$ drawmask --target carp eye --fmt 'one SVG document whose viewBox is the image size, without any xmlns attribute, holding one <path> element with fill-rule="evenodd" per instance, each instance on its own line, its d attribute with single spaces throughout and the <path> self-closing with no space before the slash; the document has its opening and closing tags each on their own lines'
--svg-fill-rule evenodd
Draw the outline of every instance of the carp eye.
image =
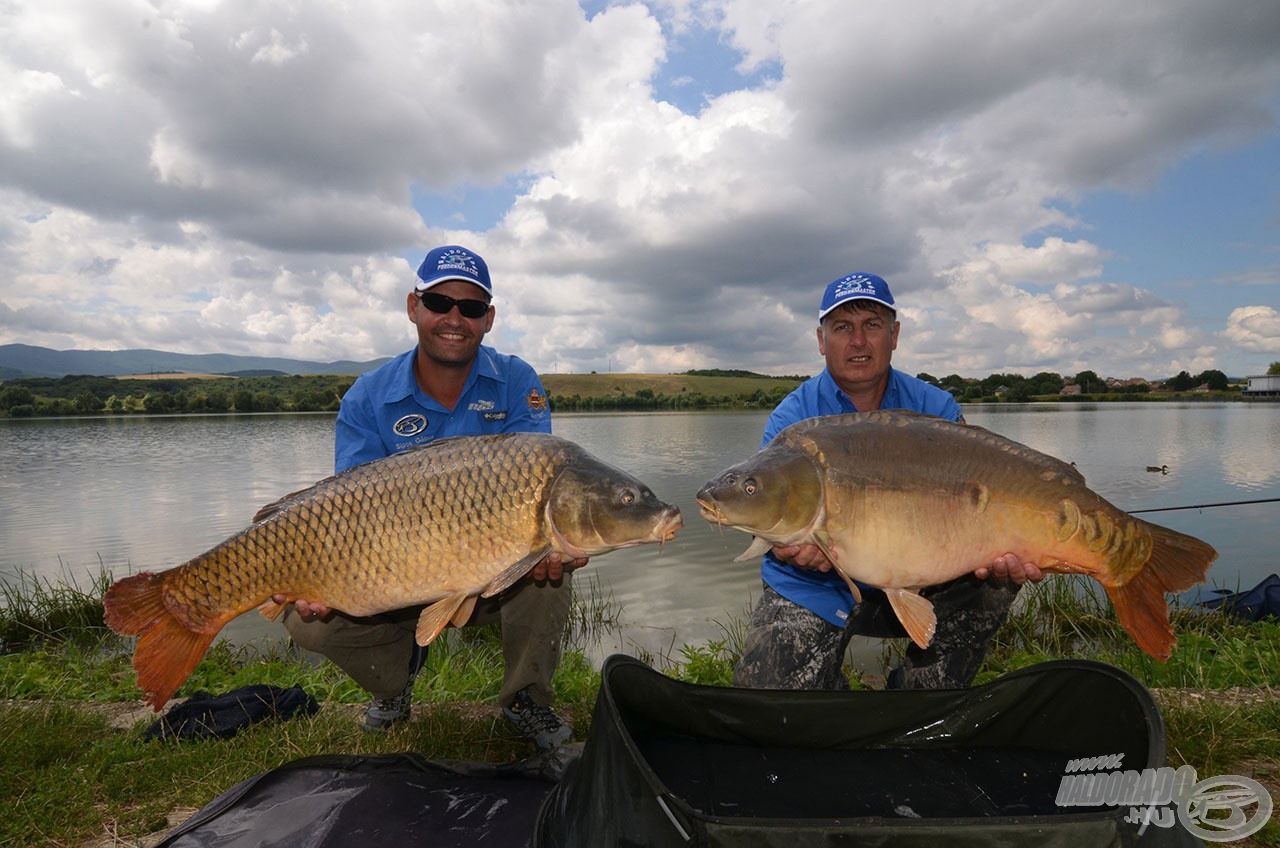
<svg viewBox="0 0 1280 848">
<path fill-rule="evenodd" d="M 757 482 L 751 477 L 744 481 L 742 488 L 745 494 L 752 497 L 758 490 Z"/>
<path fill-rule="evenodd" d="M 620 496 L 621 502 L 625 505 L 631 505 L 637 500 L 637 492 L 633 489 L 629 488 L 623 490 Z"/>
</svg>

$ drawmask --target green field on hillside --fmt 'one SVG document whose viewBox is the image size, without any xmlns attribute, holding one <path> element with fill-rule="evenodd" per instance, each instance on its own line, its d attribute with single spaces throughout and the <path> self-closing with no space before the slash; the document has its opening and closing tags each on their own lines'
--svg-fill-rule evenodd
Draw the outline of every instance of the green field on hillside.
<svg viewBox="0 0 1280 848">
<path fill-rule="evenodd" d="M 678 374 L 652 374 L 615 373 L 611 374 L 544 374 L 540 376 L 548 392 L 554 397 L 570 397 L 576 394 L 582 397 L 619 397 L 647 390 L 657 395 L 701 394 L 711 396 L 751 394 L 762 390 L 766 392 L 779 389 L 789 392 L 800 383 L 795 378 L 765 377 L 727 377 Z"/>
</svg>

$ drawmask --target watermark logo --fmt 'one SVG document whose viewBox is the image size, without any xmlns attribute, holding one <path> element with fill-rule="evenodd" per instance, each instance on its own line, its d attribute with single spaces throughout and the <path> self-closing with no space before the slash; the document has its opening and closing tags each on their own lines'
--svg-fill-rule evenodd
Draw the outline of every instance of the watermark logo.
<svg viewBox="0 0 1280 848">
<path fill-rule="evenodd" d="M 1125 821 L 1139 826 L 1139 835 L 1149 826 L 1170 827 L 1177 821 L 1192 835 L 1209 842 L 1225 842 L 1239 840 L 1259 831 L 1271 817 L 1274 802 L 1265 787 L 1250 778 L 1234 775 L 1217 776 L 1200 781 L 1191 766 L 1123 770 L 1123 754 L 1073 760 L 1068 763 L 1055 801 L 1060 806 L 1103 806 L 1130 807 Z"/>
</svg>

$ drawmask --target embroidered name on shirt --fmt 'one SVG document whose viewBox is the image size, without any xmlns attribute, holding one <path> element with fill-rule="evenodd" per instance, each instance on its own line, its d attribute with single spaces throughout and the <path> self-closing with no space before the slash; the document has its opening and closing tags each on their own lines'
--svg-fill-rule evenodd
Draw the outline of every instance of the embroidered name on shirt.
<svg viewBox="0 0 1280 848">
<path fill-rule="evenodd" d="M 482 413 L 482 418 L 486 421 L 501 421 L 506 420 L 508 413 L 505 411 L 491 411 Z"/>
</svg>

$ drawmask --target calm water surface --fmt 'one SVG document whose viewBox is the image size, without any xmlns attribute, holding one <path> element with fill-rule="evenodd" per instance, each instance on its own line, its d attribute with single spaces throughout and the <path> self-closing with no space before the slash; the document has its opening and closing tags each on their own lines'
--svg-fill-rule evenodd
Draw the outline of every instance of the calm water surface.
<svg viewBox="0 0 1280 848">
<path fill-rule="evenodd" d="M 12 582 L 19 571 L 55 580 L 78 579 L 83 586 L 102 564 L 117 576 L 178 565 L 244 527 L 260 506 L 326 476 L 332 469 L 332 414 L 0 420 L 0 580 Z M 624 631 L 608 650 L 637 648 L 678 657 L 679 646 L 723 637 L 721 623 L 744 618 L 760 586 L 756 567 L 731 561 L 750 541 L 743 533 L 718 531 L 699 517 L 693 494 L 709 477 L 757 450 L 767 412 L 707 412 L 658 414 L 562 414 L 555 418 L 555 432 L 646 481 L 660 497 L 681 507 L 687 526 L 673 543 L 619 551 L 593 560 L 576 580 L 592 578 L 623 607 Z M 1280 497 L 1280 404 L 1148 404 L 971 406 L 964 410 L 969 421 L 1076 464 L 1094 489 L 1121 508 L 1134 509 Z M 1216 585 L 1247 588 L 1280 567 L 1275 525 L 1280 521 L 1280 503 L 1154 514 L 1146 518 L 1209 541 L 1221 555 L 1210 575 Z M 282 628 L 246 615 L 229 626 L 227 634 L 241 641 L 280 638 Z M 1147 466 L 1167 466 L 1168 474 L 1147 472 Z"/>
</svg>

